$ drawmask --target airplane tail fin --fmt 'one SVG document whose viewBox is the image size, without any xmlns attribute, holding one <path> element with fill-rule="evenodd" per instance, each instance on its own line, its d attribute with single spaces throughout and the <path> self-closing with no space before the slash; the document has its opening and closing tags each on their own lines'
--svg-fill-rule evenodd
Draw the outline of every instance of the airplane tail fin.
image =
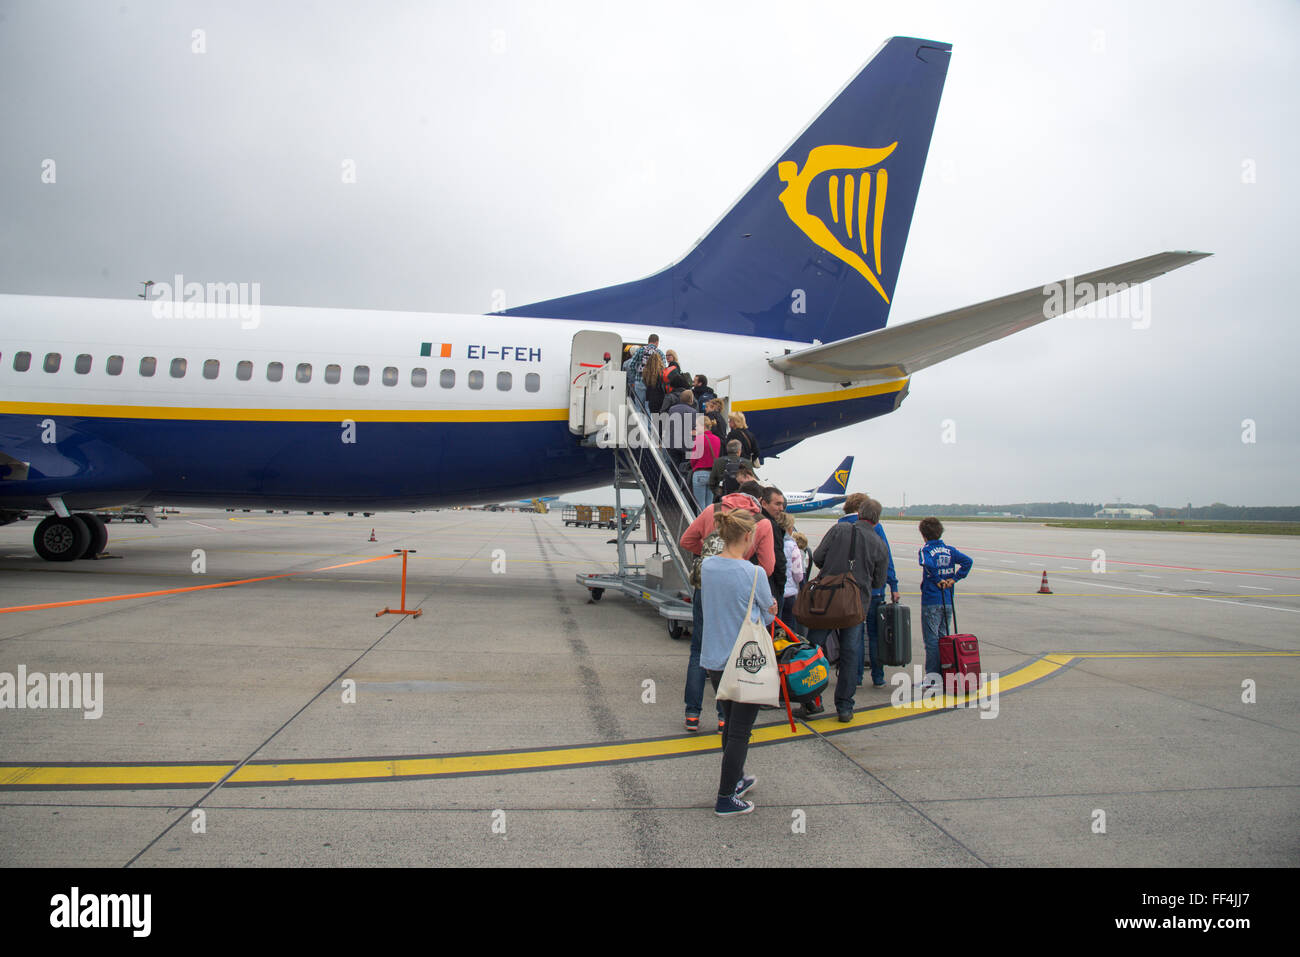
<svg viewBox="0 0 1300 957">
<path fill-rule="evenodd" d="M 826 493 L 836 495 L 845 494 L 853 465 L 854 457 L 848 455 L 831 475 L 816 491 L 820 493 Z"/>
<path fill-rule="evenodd" d="M 698 243 L 677 264 L 644 279 L 502 311 L 504 315 L 627 323 L 801 341 L 832 341 L 885 327 L 909 230 L 949 62 L 950 44 L 911 38 L 891 38 Z"/>
</svg>

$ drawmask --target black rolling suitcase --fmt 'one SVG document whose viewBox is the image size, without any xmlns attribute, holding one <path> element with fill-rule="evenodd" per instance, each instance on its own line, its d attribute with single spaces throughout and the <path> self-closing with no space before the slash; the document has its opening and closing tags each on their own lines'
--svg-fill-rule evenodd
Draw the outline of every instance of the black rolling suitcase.
<svg viewBox="0 0 1300 957">
<path fill-rule="evenodd" d="M 911 639 L 910 608 L 904 604 L 885 601 L 880 604 L 877 611 L 878 654 L 883 666 L 900 667 L 908 665 L 911 660 Z"/>
</svg>

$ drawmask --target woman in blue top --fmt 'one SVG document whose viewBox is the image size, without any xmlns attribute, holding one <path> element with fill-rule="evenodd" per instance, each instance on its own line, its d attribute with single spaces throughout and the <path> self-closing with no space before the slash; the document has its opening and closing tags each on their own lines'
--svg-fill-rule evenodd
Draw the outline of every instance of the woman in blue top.
<svg viewBox="0 0 1300 957">
<path fill-rule="evenodd" d="M 756 525 L 754 513 L 738 509 L 716 514 L 715 527 L 725 544 L 721 554 L 704 559 L 701 565 L 702 599 L 705 620 L 700 660 L 716 691 L 748 608 L 751 620 L 769 624 L 776 615 L 776 604 L 763 570 L 743 557 L 753 544 Z M 756 784 L 756 777 L 745 775 L 744 768 L 752 727 L 760 706 L 723 700 L 723 760 L 715 811 L 720 816 L 749 813 L 755 805 L 741 797 Z"/>
</svg>

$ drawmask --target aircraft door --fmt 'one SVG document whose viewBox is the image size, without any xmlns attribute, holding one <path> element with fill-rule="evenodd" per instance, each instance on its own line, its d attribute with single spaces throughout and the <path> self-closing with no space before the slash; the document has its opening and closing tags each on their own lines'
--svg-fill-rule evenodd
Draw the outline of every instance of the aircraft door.
<svg viewBox="0 0 1300 957">
<path fill-rule="evenodd" d="M 727 425 L 727 418 L 730 414 L 731 410 L 731 378 L 729 375 L 720 378 L 715 381 L 710 379 L 710 383 L 722 405 L 724 425 Z"/>
<path fill-rule="evenodd" d="M 587 380 L 607 364 L 606 354 L 614 368 L 618 368 L 622 351 L 622 339 L 617 333 L 606 331 L 582 330 L 573 337 L 569 378 L 570 403 L 569 418 L 570 431 L 576 435 L 586 435 L 585 410 Z"/>
</svg>

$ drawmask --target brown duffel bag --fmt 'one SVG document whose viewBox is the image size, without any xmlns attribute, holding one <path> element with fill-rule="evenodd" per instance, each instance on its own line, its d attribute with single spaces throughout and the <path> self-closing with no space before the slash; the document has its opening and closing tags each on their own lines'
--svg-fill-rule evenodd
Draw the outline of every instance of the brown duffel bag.
<svg viewBox="0 0 1300 957">
<path fill-rule="evenodd" d="M 853 549 L 856 542 L 857 527 L 855 522 L 848 547 L 848 573 L 827 575 L 823 572 L 815 580 L 807 581 L 801 586 L 794 608 L 795 617 L 802 624 L 810 628 L 823 629 L 836 629 L 851 626 L 865 621 L 865 612 L 862 605 L 860 588 L 852 573 L 854 565 Z"/>
</svg>

